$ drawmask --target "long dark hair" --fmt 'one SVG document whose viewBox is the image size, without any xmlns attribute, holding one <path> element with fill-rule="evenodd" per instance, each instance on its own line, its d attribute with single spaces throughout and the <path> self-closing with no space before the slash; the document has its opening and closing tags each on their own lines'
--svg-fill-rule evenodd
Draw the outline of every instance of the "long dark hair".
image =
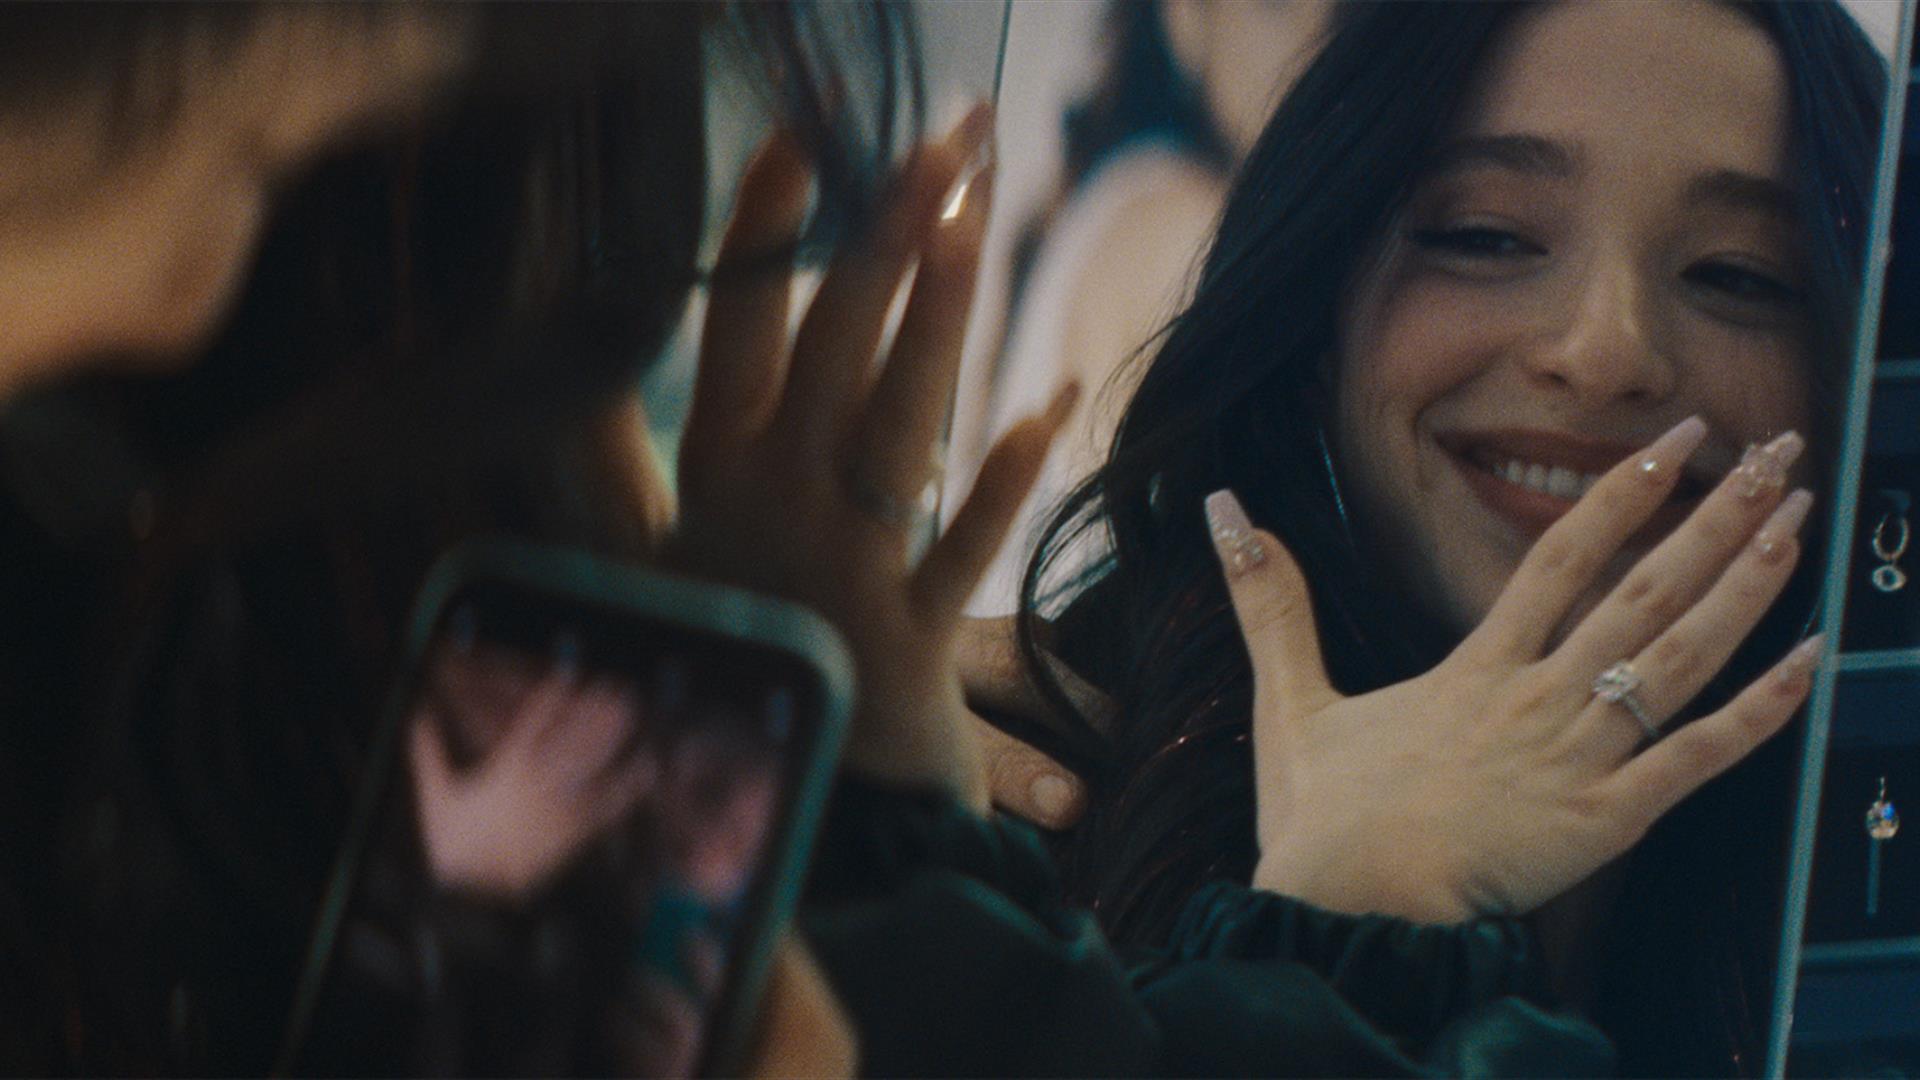
<svg viewBox="0 0 1920 1080">
<path fill-rule="evenodd" d="M 1110 690 L 1121 710 L 1105 731 L 1074 715 L 1063 694 L 1056 696 L 1070 726 L 1032 735 L 1089 777 L 1091 812 L 1060 845 L 1071 887 L 1118 939 L 1163 938 L 1187 898 L 1209 879 L 1249 880 L 1256 856 L 1249 729 L 1251 673 L 1201 517 L 1204 494 L 1232 487 L 1257 522 L 1276 531 L 1301 564 L 1311 585 L 1331 676 L 1345 693 L 1365 692 L 1425 672 L 1454 646 L 1450 634 L 1408 614 L 1364 567 L 1349 528 L 1327 435 L 1329 397 L 1322 358 L 1335 354 L 1339 305 L 1421 176 L 1483 61 L 1523 5 L 1344 4 L 1328 44 L 1275 114 L 1240 174 L 1191 305 L 1168 326 L 1124 416 L 1107 462 L 1066 500 L 1029 563 L 1023 587 L 1022 647 L 1043 686 L 1052 682 L 1037 654 L 1035 615 L 1059 615 L 1054 648 Z M 1771 35 L 1789 68 L 1793 181 L 1808 234 L 1815 452 L 1830 454 L 1858 283 L 1885 78 L 1884 63 L 1837 5 L 1760 2 L 1737 5 Z M 1784 838 L 1784 740 L 1720 786 L 1719 807 L 1738 801 L 1749 815 L 1744 827 L 1690 837 L 1677 825 L 1645 844 L 1629 893 L 1652 896 L 1678 865 L 1724 869 L 1722 877 L 1690 873 L 1680 907 L 1643 920 L 1676 930 L 1633 939 L 1689 942 L 1679 955 L 1703 956 L 1737 933 L 1772 926 L 1770 909 L 1696 938 L 1721 885 L 1740 888 L 1750 910 L 1771 903 L 1726 841 L 1754 835 L 1776 848 Z M 1727 676 L 1741 681 L 1799 632 L 1811 607 L 1806 575 Z M 1087 534 L 1110 540 L 1110 554 L 1091 569 L 1066 577 L 1067 549 Z M 1699 839 L 1713 849 L 1709 862 L 1674 863 L 1666 844 Z M 1741 940 L 1739 954 L 1763 965 L 1773 943 Z M 1750 1023 L 1731 1036 L 1736 1055 L 1753 1047 Z M 1666 977 L 1656 992 L 1698 984 Z M 1741 977 L 1765 979 L 1750 963 Z"/>
<path fill-rule="evenodd" d="M 674 4 L 480 7 L 473 69 L 443 107 L 418 124 L 341 149 L 284 192 L 234 316 L 192 370 L 157 382 L 101 377 L 23 402 L 0 427 L 8 546 L 59 553 L 22 566 L 62 574 L 6 584 L 34 604 L 8 622 L 73 603 L 66 581 L 86 580 L 89 600 L 36 649 L 39 671 L 8 663 L 6 690 L 70 745 L 50 753 L 43 798 L 68 801 L 62 884 L 36 879 L 23 889 L 39 923 L 64 910 L 66 951 L 46 966 L 68 983 L 33 988 L 69 1011 L 57 1060 L 90 1072 L 262 1072 L 281 1030 L 298 962 L 396 656 L 405 608 L 436 552 L 474 532 L 510 532 L 635 557 L 647 550 L 651 514 L 613 432 L 641 374 L 679 318 L 698 267 L 707 176 L 704 95 L 710 46 L 736 48 L 755 87 L 812 154 L 820 181 L 820 242 L 715 274 L 774 271 L 862 222 L 898 141 L 919 134 L 919 68 L 908 14 L 888 5 Z M 101 67 L 203 24 L 163 9 L 47 14 L 65 28 L 45 39 Z M 207 27 L 236 21 L 215 8 Z"/>
</svg>

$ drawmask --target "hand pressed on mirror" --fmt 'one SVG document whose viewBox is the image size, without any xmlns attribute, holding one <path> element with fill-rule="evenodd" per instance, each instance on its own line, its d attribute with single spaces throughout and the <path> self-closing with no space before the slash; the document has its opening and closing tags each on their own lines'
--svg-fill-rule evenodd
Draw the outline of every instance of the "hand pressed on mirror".
<svg viewBox="0 0 1920 1080">
<path fill-rule="evenodd" d="M 753 267 L 755 257 L 779 252 L 799 233 L 810 171 L 791 140 L 776 135 L 749 167 L 722 253 L 708 313 L 695 399 L 681 451 L 682 516 L 670 557 L 692 572 L 799 601 L 823 613 L 845 636 L 854 654 L 859 690 L 846 761 L 880 780 L 948 789 L 983 810 L 986 788 L 954 665 L 961 606 L 994 553 L 1075 397 L 1072 389 L 1000 440 L 950 528 L 916 565 L 911 558 L 919 492 L 928 484 L 953 385 L 990 198 L 991 166 L 966 177 L 988 135 L 992 114 L 978 108 L 943 142 L 919 148 L 903 168 L 865 234 L 835 258 L 790 345 L 787 324 L 790 271 Z M 903 278 L 917 264 L 912 289 L 887 361 L 876 376 L 873 368 L 891 303 Z"/>
<path fill-rule="evenodd" d="M 1210 496 L 1206 511 L 1254 669 L 1253 728 L 1259 850 L 1254 884 L 1340 911 L 1384 913 L 1434 923 L 1529 912 L 1566 891 L 1633 846 L 1667 810 L 1774 734 L 1801 704 L 1818 654 L 1819 638 L 1808 639 L 1721 709 L 1648 741 L 1718 673 L 1787 583 L 1801 550 L 1796 536 L 1812 500 L 1803 489 L 1780 498 L 1791 454 L 1758 454 L 1728 475 L 1691 516 L 1635 566 L 1561 641 L 1555 630 L 1620 547 L 1666 502 L 1707 429 L 1694 417 L 1609 472 L 1534 545 L 1484 621 L 1437 667 L 1424 676 L 1359 696 L 1343 697 L 1326 680 L 1307 582 L 1273 534 L 1254 530 L 1231 492 Z M 1644 681 L 1623 697 L 1604 695 L 1595 676 L 1628 659 Z M 1775 448 L 1798 449 L 1790 433 Z"/>
</svg>

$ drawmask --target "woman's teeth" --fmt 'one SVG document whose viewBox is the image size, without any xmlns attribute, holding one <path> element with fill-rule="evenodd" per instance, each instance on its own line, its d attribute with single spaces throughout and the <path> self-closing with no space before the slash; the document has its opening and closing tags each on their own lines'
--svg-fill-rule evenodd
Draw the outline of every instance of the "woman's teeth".
<svg viewBox="0 0 1920 1080">
<path fill-rule="evenodd" d="M 1511 459 L 1502 464 L 1488 465 L 1491 472 L 1510 483 L 1563 499 L 1576 500 L 1584 495 L 1600 478 L 1599 474 L 1577 472 L 1563 467 L 1551 467 L 1540 464 Z"/>
</svg>

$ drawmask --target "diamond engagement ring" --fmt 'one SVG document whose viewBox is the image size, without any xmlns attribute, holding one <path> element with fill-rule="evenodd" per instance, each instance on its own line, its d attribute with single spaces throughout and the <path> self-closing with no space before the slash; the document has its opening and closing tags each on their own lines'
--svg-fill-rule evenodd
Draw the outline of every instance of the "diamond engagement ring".
<svg viewBox="0 0 1920 1080">
<path fill-rule="evenodd" d="M 1606 669 L 1594 679 L 1591 689 L 1594 696 L 1607 703 L 1620 705 L 1630 712 L 1642 728 L 1649 742 L 1658 740 L 1662 733 L 1658 724 L 1651 718 L 1642 702 L 1634 694 L 1643 684 L 1642 678 L 1629 662 L 1621 661 Z"/>
</svg>

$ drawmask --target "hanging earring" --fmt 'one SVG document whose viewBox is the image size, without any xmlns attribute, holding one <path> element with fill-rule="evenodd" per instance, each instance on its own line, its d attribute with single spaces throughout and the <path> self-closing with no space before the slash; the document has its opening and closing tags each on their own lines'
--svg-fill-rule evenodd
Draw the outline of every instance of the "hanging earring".
<svg viewBox="0 0 1920 1080">
<path fill-rule="evenodd" d="M 1870 838 L 1867 883 L 1866 914 L 1870 919 L 1878 914 L 1882 849 L 1883 845 L 1897 834 L 1900 821 L 1895 805 L 1887 799 L 1887 782 L 1884 776 L 1879 779 L 1879 786 L 1877 798 L 1868 808 L 1865 817 L 1865 828 Z"/>
<path fill-rule="evenodd" d="M 1871 572 L 1870 579 L 1875 588 L 1884 593 L 1893 593 L 1903 590 L 1907 583 L 1909 575 L 1896 563 L 1905 553 L 1909 545 L 1911 530 L 1906 514 L 1908 500 L 1905 492 L 1882 492 L 1894 505 L 1881 516 L 1874 528 L 1871 539 L 1872 551 L 1883 562 Z"/>
</svg>

